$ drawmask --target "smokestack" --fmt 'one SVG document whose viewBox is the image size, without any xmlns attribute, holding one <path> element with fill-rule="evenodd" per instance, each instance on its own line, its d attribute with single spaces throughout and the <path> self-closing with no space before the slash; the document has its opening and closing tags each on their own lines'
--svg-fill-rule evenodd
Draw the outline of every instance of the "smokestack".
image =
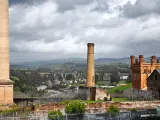
<svg viewBox="0 0 160 120">
<path fill-rule="evenodd" d="M 9 22 L 8 17 L 9 19 L 8 12 L 8 0 L 1 0 L 0 3 L 0 81 L 8 81 L 9 79 L 9 40 L 8 38 L 9 34 L 8 23 Z"/>
<path fill-rule="evenodd" d="M 4 103 L 2 104 L 8 103 L 6 104 L 11 103 L 13 103 L 13 82 L 10 81 L 10 77 L 9 73 L 10 69 L 9 60 L 9 15 L 8 4 L 8 0 L 0 0 L 0 103 Z"/>
<path fill-rule="evenodd" d="M 88 43 L 87 46 L 88 46 L 87 61 L 87 82 L 86 86 L 89 87 L 95 87 L 95 74 L 94 59 L 94 43 Z"/>
</svg>

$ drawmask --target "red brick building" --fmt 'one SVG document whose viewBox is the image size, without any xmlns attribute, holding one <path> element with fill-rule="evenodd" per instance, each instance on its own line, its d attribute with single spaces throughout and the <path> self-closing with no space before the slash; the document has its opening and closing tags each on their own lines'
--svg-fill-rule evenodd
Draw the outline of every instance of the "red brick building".
<svg viewBox="0 0 160 120">
<path fill-rule="evenodd" d="M 130 56 L 131 64 L 132 80 L 132 87 L 137 89 L 139 90 L 143 89 L 147 87 L 147 79 L 154 70 L 160 68 L 160 61 L 156 59 L 156 56 L 152 56 L 150 61 L 149 63 L 145 62 L 143 55 L 139 55 L 139 59 L 135 59 L 135 57 L 134 56 Z"/>
</svg>

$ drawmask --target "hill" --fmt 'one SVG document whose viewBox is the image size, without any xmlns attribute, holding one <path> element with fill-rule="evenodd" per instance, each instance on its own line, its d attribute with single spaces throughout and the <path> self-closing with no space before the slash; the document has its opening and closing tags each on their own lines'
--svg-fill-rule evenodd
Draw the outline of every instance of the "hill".
<svg viewBox="0 0 160 120">
<path fill-rule="evenodd" d="M 16 64 L 12 63 L 11 64 L 11 68 L 27 68 L 25 67 L 31 68 L 40 67 L 52 65 L 56 65 L 68 63 L 73 63 L 81 65 L 85 65 L 87 64 L 87 60 L 84 58 L 60 58 L 62 59 L 46 60 L 37 61 L 29 62 L 25 62 Z M 97 65 L 108 64 L 117 63 L 121 63 L 130 64 L 130 58 L 128 57 L 124 57 L 122 58 L 101 58 L 95 59 L 95 64 Z M 149 62 L 150 61 L 150 57 L 146 57 L 148 58 L 145 58 L 146 62 Z M 160 59 L 160 57 L 157 57 L 157 59 Z"/>
</svg>

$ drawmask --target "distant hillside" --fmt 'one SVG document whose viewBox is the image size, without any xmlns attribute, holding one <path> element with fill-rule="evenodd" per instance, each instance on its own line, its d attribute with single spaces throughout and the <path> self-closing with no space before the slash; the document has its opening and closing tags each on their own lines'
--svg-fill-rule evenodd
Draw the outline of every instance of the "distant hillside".
<svg viewBox="0 0 160 120">
<path fill-rule="evenodd" d="M 88 61 L 84 58 L 65 58 L 63 59 L 47 60 L 41 61 L 27 62 L 16 64 L 11 64 L 11 68 L 26 68 L 30 67 L 28 68 L 32 67 L 30 68 L 34 67 L 45 66 L 57 64 L 71 63 L 82 64 L 86 64 L 87 62 Z M 99 59 L 95 59 L 95 64 L 103 64 L 118 63 L 125 63 L 129 64 L 130 59 L 128 58 L 118 58 L 120 59 L 112 58 L 97 58 Z"/>
<path fill-rule="evenodd" d="M 16 64 L 11 64 L 11 68 L 33 68 L 42 66 L 55 65 L 69 63 L 82 64 L 86 64 L 87 62 L 88 61 L 84 58 L 66 58 L 62 59 L 62 58 L 60 59 L 51 60 L 37 61 L 31 62 L 27 62 Z M 125 57 L 123 58 L 101 58 L 95 59 L 95 63 L 96 65 L 103 64 L 119 63 L 131 64 L 130 63 L 130 59 L 129 57 Z M 145 58 L 146 61 L 148 62 L 150 61 L 150 57 Z M 160 59 L 160 57 L 157 57 L 157 59 Z"/>
<path fill-rule="evenodd" d="M 95 64 L 105 64 L 118 63 L 124 63 L 129 64 L 130 62 L 130 58 L 128 57 L 129 58 L 126 57 L 124 58 L 99 58 L 95 60 Z"/>
</svg>

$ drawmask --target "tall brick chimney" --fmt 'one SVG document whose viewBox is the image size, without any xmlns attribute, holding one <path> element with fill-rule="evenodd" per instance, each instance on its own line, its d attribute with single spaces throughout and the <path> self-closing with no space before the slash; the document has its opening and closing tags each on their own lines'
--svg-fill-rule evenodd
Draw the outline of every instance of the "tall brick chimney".
<svg viewBox="0 0 160 120">
<path fill-rule="evenodd" d="M 94 58 L 94 43 L 88 43 L 87 46 L 88 46 L 87 61 L 87 82 L 86 86 L 89 87 L 95 87 L 95 73 Z"/>
<path fill-rule="evenodd" d="M 9 15 L 8 4 L 8 0 L 0 0 L 0 103 L 12 103 L 13 101 L 13 82 L 10 81 L 10 77 L 9 73 L 10 69 L 9 60 L 9 27 L 8 29 L 9 25 Z"/>
</svg>

